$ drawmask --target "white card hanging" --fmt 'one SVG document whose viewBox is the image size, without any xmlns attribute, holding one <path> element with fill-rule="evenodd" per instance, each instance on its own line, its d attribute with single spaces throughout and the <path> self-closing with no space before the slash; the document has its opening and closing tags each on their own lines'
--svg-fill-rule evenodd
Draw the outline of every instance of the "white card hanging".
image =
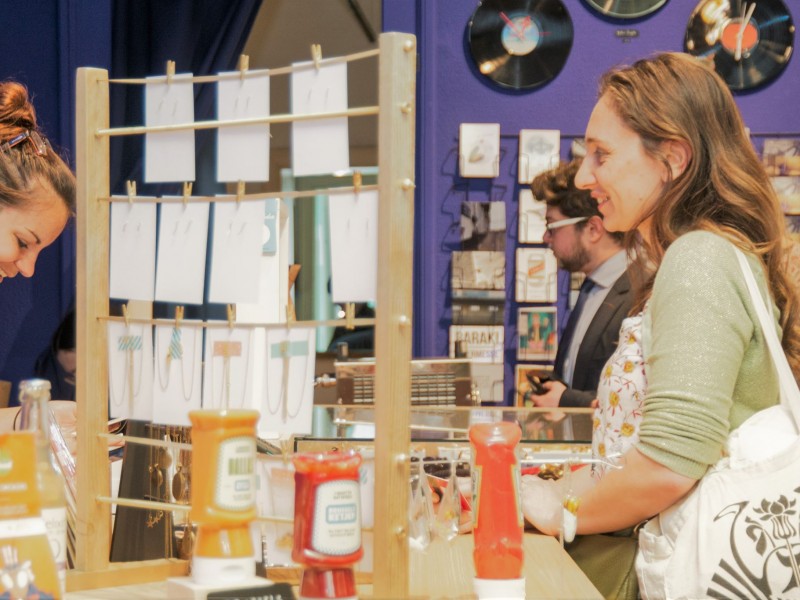
<svg viewBox="0 0 800 600">
<path fill-rule="evenodd" d="M 155 299 L 164 302 L 203 304 L 203 291 L 205 278 L 209 212 L 209 202 L 188 202 L 182 203 L 161 203 L 155 291 Z"/>
<path fill-rule="evenodd" d="M 127 418 L 150 421 L 153 413 L 153 398 L 152 394 L 153 376 L 152 326 L 145 323 L 133 323 L 127 324 L 123 322 L 109 321 L 107 325 L 109 372 L 109 418 Z"/>
<path fill-rule="evenodd" d="M 499 176 L 500 127 L 499 123 L 462 123 L 460 127 L 459 140 L 459 171 L 461 176 L 467 178 L 495 177 Z"/>
<path fill-rule="evenodd" d="M 543 237 L 546 230 L 546 203 L 535 198 L 532 192 L 529 188 L 522 188 L 519 194 L 519 224 L 518 239 L 519 243 L 543 243 Z"/>
<path fill-rule="evenodd" d="M 273 323 L 285 321 L 286 309 L 285 287 L 282 291 L 281 277 L 286 269 L 280 265 L 285 262 L 280 255 L 280 231 L 281 227 L 280 200 L 276 198 L 268 198 L 264 200 L 265 207 L 262 252 L 260 260 L 258 303 L 237 303 L 236 308 L 237 321 L 251 323 Z"/>
<path fill-rule="evenodd" d="M 292 138 L 292 167 L 294 176 L 326 174 L 349 170 L 349 138 L 347 117 L 333 117 L 333 118 L 293 121 L 291 126 Z M 301 115 L 347 111 L 347 64 L 343 62 L 315 67 L 313 62 L 294 63 L 291 77 L 291 111 L 293 115 Z"/>
<path fill-rule="evenodd" d="M 316 346 L 316 329 L 312 327 L 294 327 L 290 328 L 266 328 L 266 377 L 264 398 L 260 409 L 262 416 L 258 424 L 259 435 L 266 438 L 271 438 L 297 434 L 310 434 L 312 430 L 312 417 Z"/>
<path fill-rule="evenodd" d="M 363 302 L 374 301 L 377 296 L 377 243 L 378 195 L 376 191 L 366 192 L 362 191 L 357 194 L 341 194 L 331 195 L 328 201 L 331 251 L 331 260 L 332 298 L 334 302 Z"/>
<path fill-rule="evenodd" d="M 217 168 L 217 180 L 221 182 L 250 181 L 269 181 L 269 164 L 270 132 L 269 123 L 261 124 L 237 126 L 223 126 L 218 129 Z M 217 84 L 217 112 L 219 121 L 263 118 L 269 116 L 270 110 L 269 94 L 270 88 L 269 70 L 247 71 L 246 78 L 239 72 L 220 73 L 221 79 Z"/>
<path fill-rule="evenodd" d="M 152 301 L 154 297 L 156 252 L 156 202 L 129 202 L 115 201 L 111 203 L 109 294 L 110 298 Z"/>
<path fill-rule="evenodd" d="M 232 327 L 210 327 L 206 329 L 204 352 L 204 367 L 202 404 L 204 409 L 246 409 L 255 408 L 253 389 L 253 338 L 254 328 Z"/>
<path fill-rule="evenodd" d="M 519 136 L 519 150 L 518 183 L 531 183 L 538 174 L 558 166 L 560 154 L 560 130 L 530 129 L 521 129 Z"/>
<path fill-rule="evenodd" d="M 262 254 L 265 205 L 262 201 L 215 202 L 214 206 L 211 269 L 208 298 L 209 302 L 232 304 L 240 302 L 249 303 L 258 302 L 261 258 Z"/>
<path fill-rule="evenodd" d="M 202 327 L 190 325 L 195 321 L 179 321 L 172 325 L 159 325 L 155 327 L 153 403 L 153 421 L 160 424 L 183 426 L 190 426 L 188 411 L 201 408 L 202 388 L 202 345 L 203 331 Z"/>
<path fill-rule="evenodd" d="M 160 132 L 150 132 L 145 134 L 145 182 L 195 181 L 195 138 L 193 129 Z M 184 124 L 194 123 L 194 101 L 192 75 L 186 74 L 148 77 L 145 87 L 145 127 Z"/>
<path fill-rule="evenodd" d="M 557 261 L 552 251 L 548 248 L 520 248 L 516 252 L 516 293 L 515 298 L 517 302 L 555 302 L 557 298 Z"/>
</svg>

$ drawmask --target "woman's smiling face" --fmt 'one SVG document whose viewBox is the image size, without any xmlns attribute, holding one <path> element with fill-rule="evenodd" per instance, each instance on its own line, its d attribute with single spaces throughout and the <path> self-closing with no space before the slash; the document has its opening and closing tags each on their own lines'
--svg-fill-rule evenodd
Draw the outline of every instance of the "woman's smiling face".
<svg viewBox="0 0 800 600">
<path fill-rule="evenodd" d="M 650 215 L 669 178 L 669 172 L 663 163 L 646 153 L 641 137 L 627 126 L 618 115 L 608 97 L 604 95 L 600 98 L 592 112 L 586 131 L 587 154 L 575 178 L 577 188 L 589 190 L 598 203 L 598 209 L 603 216 L 603 223 L 607 231 L 622 232 L 637 228 L 646 237 L 649 230 Z"/>
<path fill-rule="evenodd" d="M 49 187 L 36 183 L 32 190 L 33 199 L 25 205 L 0 207 L 0 283 L 7 277 L 15 277 L 18 273 L 25 277 L 30 277 L 34 274 L 35 264 L 41 250 L 53 243 L 63 230 L 69 217 L 69 211 L 61 198 Z"/>
</svg>

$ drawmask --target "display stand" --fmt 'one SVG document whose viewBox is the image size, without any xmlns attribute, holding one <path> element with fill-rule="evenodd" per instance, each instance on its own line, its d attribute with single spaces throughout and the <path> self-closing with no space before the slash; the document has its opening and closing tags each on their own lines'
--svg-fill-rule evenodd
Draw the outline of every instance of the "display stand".
<svg viewBox="0 0 800 600">
<path fill-rule="evenodd" d="M 379 50 L 327 60 L 353 60 L 378 55 L 379 104 L 375 107 L 359 107 L 336 113 L 305 115 L 282 115 L 234 121 L 205 121 L 172 126 L 109 128 L 109 83 L 144 84 L 146 79 L 109 82 L 107 70 L 79 68 L 77 78 L 77 175 L 78 179 L 77 234 L 77 361 L 76 394 L 78 413 L 78 464 L 75 568 L 68 573 L 67 590 L 116 586 L 159 580 L 187 574 L 188 563 L 175 558 L 110 564 L 111 506 L 107 443 L 108 391 L 107 321 L 114 319 L 109 313 L 109 230 L 110 176 L 109 136 L 116 135 L 141 135 L 149 132 L 220 128 L 226 126 L 293 122 L 291 121 L 378 114 L 378 181 L 379 203 L 378 292 L 376 318 L 376 449 L 376 485 L 390 501 L 376 505 L 374 546 L 378 557 L 372 577 L 375 597 L 408 597 L 409 563 L 407 535 L 409 415 L 411 393 L 412 267 L 414 228 L 414 164 L 416 43 L 414 35 L 387 32 L 380 36 Z M 119 499 L 116 503 L 139 507 L 187 510 L 185 505 Z M 300 193 L 266 193 L 238 196 L 239 200 L 273 197 L 296 197 L 314 195 L 307 191 Z M 302 322 L 297 325 L 345 324 L 343 319 L 330 322 Z M 289 73 L 293 67 L 270 70 L 270 76 Z M 167 320 L 139 319 L 146 324 L 170 324 Z M 215 76 L 193 77 L 193 82 L 215 81 Z M 212 197 L 191 199 L 195 201 L 212 201 Z"/>
</svg>

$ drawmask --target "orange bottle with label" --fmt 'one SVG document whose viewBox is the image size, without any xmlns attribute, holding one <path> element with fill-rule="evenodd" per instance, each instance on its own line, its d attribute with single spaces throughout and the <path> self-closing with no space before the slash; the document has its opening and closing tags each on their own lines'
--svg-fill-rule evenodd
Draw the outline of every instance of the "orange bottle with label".
<svg viewBox="0 0 800 600">
<path fill-rule="evenodd" d="M 515 423 L 505 422 L 475 424 L 469 428 L 469 437 L 471 444 L 471 471 L 473 487 L 473 530 L 474 546 L 473 557 L 476 574 L 475 589 L 479 597 L 493 597 L 499 588 L 505 590 L 503 596 L 508 598 L 525 597 L 524 579 L 522 573 L 524 559 L 523 548 L 523 532 L 524 524 L 520 500 L 520 467 L 516 451 L 521 435 L 520 427 Z"/>
<path fill-rule="evenodd" d="M 300 587 L 300 598 L 356 598 L 356 593 L 353 565 L 363 556 L 361 541 L 360 476 L 359 467 L 363 458 L 353 450 L 348 452 L 300 453 L 292 457 L 295 468 L 295 504 L 293 560 L 305 566 Z"/>
<path fill-rule="evenodd" d="M 59 599 L 63 597 L 54 559 L 48 539 L 45 522 L 41 516 L 41 494 L 37 477 L 35 433 L 26 431 L 0 435 L 0 596 L 12 598 L 34 598 L 45 597 Z"/>
<path fill-rule="evenodd" d="M 256 423 L 260 414 L 254 410 L 196 410 L 189 413 L 192 429 L 192 506 L 190 518 L 198 527 L 192 563 L 192 577 L 199 584 L 215 584 L 240 581 L 255 576 L 254 552 L 248 524 L 256 518 Z"/>
</svg>

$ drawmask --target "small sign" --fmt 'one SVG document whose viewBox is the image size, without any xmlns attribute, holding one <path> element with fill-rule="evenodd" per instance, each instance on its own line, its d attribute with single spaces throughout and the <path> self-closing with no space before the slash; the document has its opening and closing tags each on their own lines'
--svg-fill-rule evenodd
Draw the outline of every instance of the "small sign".
<svg viewBox="0 0 800 600">
<path fill-rule="evenodd" d="M 629 43 L 634 38 L 639 37 L 639 30 L 635 29 L 617 29 L 615 32 L 615 37 L 621 39 L 623 43 Z"/>
<path fill-rule="evenodd" d="M 284 582 L 270 585 L 259 586 L 226 590 L 219 590 L 211 592 L 207 595 L 207 600 L 295 600 L 295 597 L 289 584 Z"/>
</svg>

